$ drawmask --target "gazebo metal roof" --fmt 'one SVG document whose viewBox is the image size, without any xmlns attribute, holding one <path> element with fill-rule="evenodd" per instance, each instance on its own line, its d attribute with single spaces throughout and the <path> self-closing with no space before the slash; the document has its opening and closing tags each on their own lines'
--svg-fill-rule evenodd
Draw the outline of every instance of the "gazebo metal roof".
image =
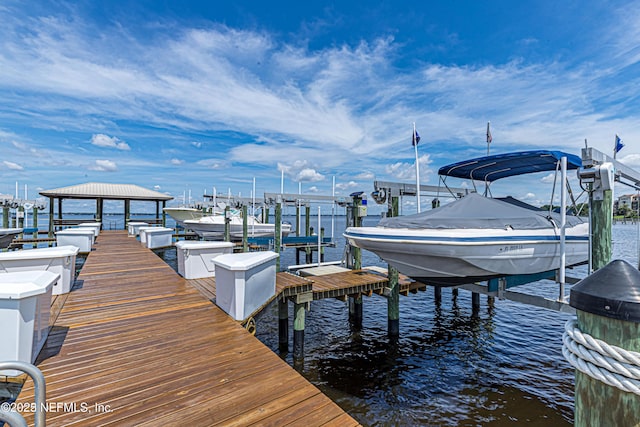
<svg viewBox="0 0 640 427">
<path fill-rule="evenodd" d="M 131 184 L 121 184 L 99 183 L 92 182 L 49 190 L 41 191 L 39 194 L 43 196 L 57 198 L 82 199 L 131 200 L 158 201 L 164 201 L 173 200 L 172 196 Z"/>
</svg>

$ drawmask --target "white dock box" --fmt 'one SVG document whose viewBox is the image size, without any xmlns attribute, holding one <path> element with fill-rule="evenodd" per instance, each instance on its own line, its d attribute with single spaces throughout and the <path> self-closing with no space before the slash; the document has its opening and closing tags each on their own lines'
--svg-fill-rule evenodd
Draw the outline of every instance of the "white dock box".
<svg viewBox="0 0 640 427">
<path fill-rule="evenodd" d="M 95 233 L 93 228 L 69 228 L 56 232 L 56 242 L 57 246 L 66 246 L 70 245 L 78 247 L 80 253 L 87 253 L 91 252 L 91 248 L 95 237 Z"/>
<path fill-rule="evenodd" d="M 177 253 L 178 265 L 178 273 L 187 279 L 195 279 L 215 276 L 215 269 L 214 258 L 221 255 L 233 253 L 233 248 L 234 244 L 230 242 L 208 241 L 188 241 L 182 240 L 175 243 Z"/>
<path fill-rule="evenodd" d="M 6 361 L 15 360 L 33 364 L 47 338 L 49 330 L 49 320 L 51 301 L 51 289 L 54 283 L 58 281 L 59 277 L 56 273 L 42 271 L 31 271 L 0 274 L 0 323 L 2 327 L 0 331 L 0 360 Z M 17 376 L 23 372 L 13 370 L 0 371 L 0 375 Z"/>
<path fill-rule="evenodd" d="M 159 227 L 149 226 L 142 226 L 138 228 L 138 233 L 140 238 L 140 242 L 145 246 L 146 246 L 146 237 L 147 239 L 146 232 L 148 230 L 150 230 Z"/>
<path fill-rule="evenodd" d="M 78 224 L 78 227 L 83 228 L 90 228 L 94 229 L 94 234 L 96 238 L 98 236 L 101 229 L 101 222 L 84 222 L 86 223 L 82 223 Z"/>
<path fill-rule="evenodd" d="M 0 252 L 0 274 L 7 273 L 29 271 L 48 271 L 59 275 L 60 279 L 52 286 L 52 295 L 57 295 L 69 292 L 74 282 L 75 276 L 75 263 L 79 248 L 75 246 L 57 246 L 59 247 L 29 249 L 16 251 Z"/>
<path fill-rule="evenodd" d="M 216 304 L 223 310 L 236 320 L 243 320 L 275 295 L 276 269 L 276 258 L 280 255 L 271 251 L 219 255 L 213 261 L 216 267 Z"/>
<path fill-rule="evenodd" d="M 141 227 L 145 227 L 149 226 L 149 224 L 145 222 L 129 222 L 128 225 L 128 235 L 134 237 L 139 235 L 139 230 Z"/>
<path fill-rule="evenodd" d="M 151 249 L 167 247 L 172 246 L 173 242 L 172 240 L 174 231 L 172 228 L 160 227 L 153 227 L 145 230 L 145 243 L 147 248 Z"/>
</svg>

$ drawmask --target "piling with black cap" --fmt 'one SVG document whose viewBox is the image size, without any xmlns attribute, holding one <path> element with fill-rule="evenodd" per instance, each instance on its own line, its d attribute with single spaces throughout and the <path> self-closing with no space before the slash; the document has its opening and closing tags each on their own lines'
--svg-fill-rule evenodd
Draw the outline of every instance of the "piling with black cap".
<svg viewBox="0 0 640 427">
<path fill-rule="evenodd" d="M 577 326 L 581 333 L 610 345 L 632 352 L 640 352 L 640 272 L 630 264 L 621 260 L 615 260 L 581 281 L 572 288 L 570 296 L 570 305 L 577 310 Z M 576 369 L 575 386 L 575 426 L 612 426 L 635 425 L 640 422 L 640 395 L 611 386 Z"/>
</svg>

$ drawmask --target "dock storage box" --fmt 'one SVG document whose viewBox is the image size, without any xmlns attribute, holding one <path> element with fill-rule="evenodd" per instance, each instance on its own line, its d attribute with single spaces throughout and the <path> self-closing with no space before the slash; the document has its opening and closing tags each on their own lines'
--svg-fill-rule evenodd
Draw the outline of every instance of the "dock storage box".
<svg viewBox="0 0 640 427">
<path fill-rule="evenodd" d="M 0 252 L 0 274 L 7 273 L 27 271 L 48 271 L 59 275 L 60 279 L 53 285 L 52 294 L 57 295 L 69 292 L 74 282 L 75 276 L 75 263 L 79 248 L 75 246 L 58 246 L 60 247 L 41 248 L 4 252 Z"/>
<path fill-rule="evenodd" d="M 275 295 L 276 269 L 275 265 L 278 254 L 270 251 L 220 255 L 214 259 L 216 274 L 216 304 L 223 310 L 236 320 L 244 320 Z"/>
<path fill-rule="evenodd" d="M 148 226 L 142 226 L 138 228 L 138 233 L 140 238 L 140 242 L 145 246 L 146 246 L 146 232 L 147 230 L 151 230 L 158 227 Z"/>
<path fill-rule="evenodd" d="M 56 273 L 41 271 L 31 271 L 0 274 L 0 327 L 0 360 L 5 361 L 15 360 L 33 364 L 47 338 L 49 330 L 49 318 L 51 302 L 51 289 L 54 283 L 58 281 L 59 277 Z M 0 371 L 0 375 L 17 376 L 23 372 L 13 370 Z"/>
<path fill-rule="evenodd" d="M 86 223 L 82 223 L 78 224 L 78 227 L 83 228 L 90 228 L 94 229 L 94 234 L 96 238 L 98 236 L 101 229 L 101 223 L 99 222 L 84 222 Z"/>
<path fill-rule="evenodd" d="M 145 243 L 147 248 L 151 249 L 167 247 L 172 246 L 173 242 L 172 240 L 174 231 L 172 228 L 160 227 L 153 227 L 145 230 Z"/>
<path fill-rule="evenodd" d="M 190 241 L 182 240 L 175 243 L 177 253 L 178 265 L 178 273 L 186 279 L 195 279 L 215 276 L 215 269 L 214 258 L 221 255 L 233 253 L 233 243 L 229 242 L 209 241 Z"/>
<path fill-rule="evenodd" d="M 131 236 L 135 237 L 139 235 L 139 230 L 141 227 L 145 227 L 149 226 L 149 224 L 145 222 L 129 222 L 128 225 L 128 235 Z"/>
<path fill-rule="evenodd" d="M 57 246 L 66 246 L 70 245 L 78 247 L 80 253 L 87 253 L 91 252 L 91 248 L 95 237 L 95 233 L 93 228 L 69 228 L 56 232 L 56 240 Z"/>
</svg>

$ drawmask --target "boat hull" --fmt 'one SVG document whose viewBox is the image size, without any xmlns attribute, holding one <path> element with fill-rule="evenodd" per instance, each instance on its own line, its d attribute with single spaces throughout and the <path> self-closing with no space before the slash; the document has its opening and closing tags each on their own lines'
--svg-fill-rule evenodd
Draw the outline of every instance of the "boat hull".
<svg viewBox="0 0 640 427">
<path fill-rule="evenodd" d="M 0 249 L 5 249 L 9 247 L 12 242 L 15 237 L 16 237 L 23 231 L 22 228 L 0 228 Z"/>
<path fill-rule="evenodd" d="M 507 275 L 532 274 L 560 268 L 560 239 L 558 230 L 535 230 L 522 232 L 508 229 L 425 230 L 389 229 L 378 227 L 350 227 L 343 233 L 351 245 L 373 252 L 402 273 L 417 280 L 438 285 L 454 285 L 474 282 Z M 588 258 L 588 224 L 579 224 L 566 231 L 565 252 L 566 266 L 584 263 Z"/>
<path fill-rule="evenodd" d="M 169 208 L 164 208 L 163 211 L 170 216 L 175 220 L 177 224 L 184 228 L 184 220 L 197 220 L 203 217 L 204 213 L 201 210 L 193 208 L 177 207 L 171 207 Z"/>
</svg>

